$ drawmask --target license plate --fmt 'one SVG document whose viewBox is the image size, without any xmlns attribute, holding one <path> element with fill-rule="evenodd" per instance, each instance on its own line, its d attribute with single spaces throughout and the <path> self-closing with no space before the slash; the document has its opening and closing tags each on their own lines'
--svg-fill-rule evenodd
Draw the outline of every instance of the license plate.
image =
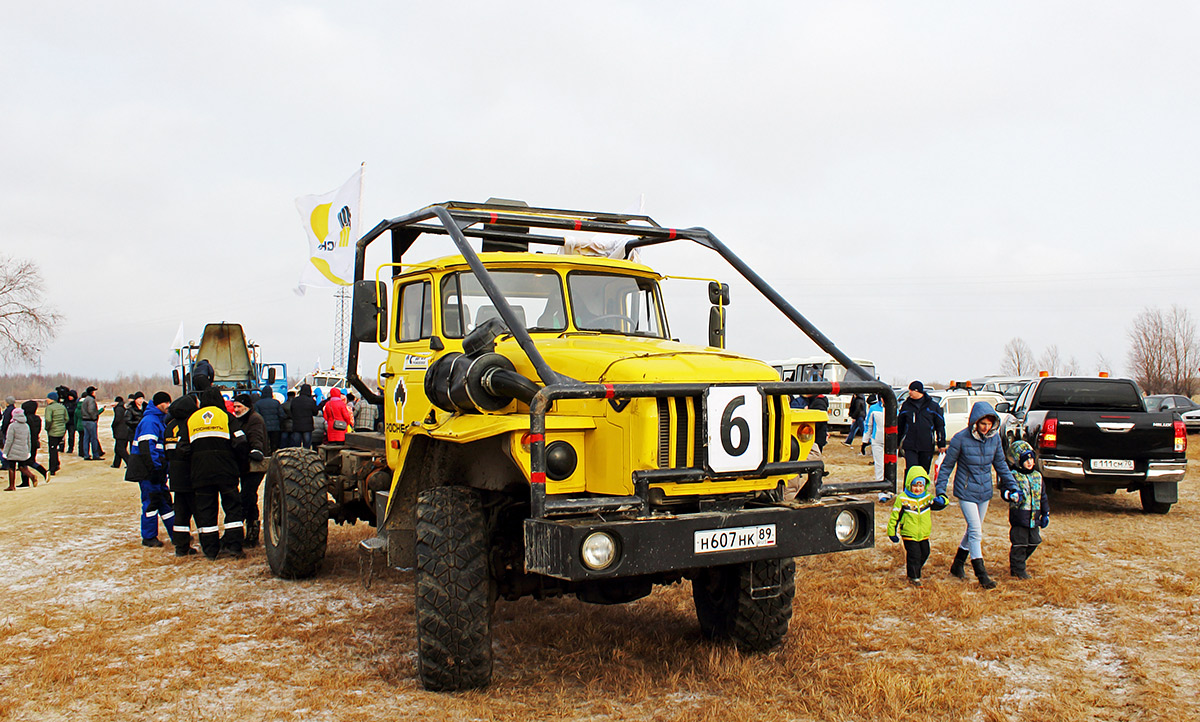
<svg viewBox="0 0 1200 722">
<path fill-rule="evenodd" d="M 703 530 L 694 532 L 694 553 L 698 554 L 776 546 L 775 524 L 731 528 Z"/>
<path fill-rule="evenodd" d="M 1134 471 L 1134 460 L 1113 459 L 1092 459 L 1091 464 L 1092 470 L 1103 471 Z"/>
</svg>

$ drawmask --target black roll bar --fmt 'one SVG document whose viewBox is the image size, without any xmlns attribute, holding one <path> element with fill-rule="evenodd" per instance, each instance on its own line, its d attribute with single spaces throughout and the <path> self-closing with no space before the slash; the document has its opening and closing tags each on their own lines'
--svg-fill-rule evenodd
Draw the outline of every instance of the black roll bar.
<svg viewBox="0 0 1200 722">
<path fill-rule="evenodd" d="M 531 338 L 473 249 L 467 242 L 464 229 L 477 223 L 549 229 L 583 233 L 600 233 L 636 237 L 626 245 L 626 254 L 635 248 L 677 240 L 690 240 L 717 252 L 815 343 L 851 373 L 866 382 L 872 376 L 854 362 L 713 234 L 702 227 L 679 229 L 663 227 L 647 216 L 597 213 L 573 210 L 520 207 L 510 205 L 450 201 L 428 206 L 412 213 L 379 223 L 356 242 L 355 281 L 364 279 L 366 248 L 389 229 L 393 233 L 392 263 L 398 263 L 417 236 L 412 227 L 435 217 L 451 238 L 546 386 L 563 385 L 571 386 L 581 383 L 552 370 L 541 356 Z M 347 380 L 372 403 L 382 402 L 382 396 L 366 386 L 358 373 L 359 342 L 352 335 L 347 358 Z M 511 233 L 501 230 L 471 230 L 471 236 L 506 239 Z M 870 391 L 883 393 L 894 400 L 890 387 L 872 385 Z M 557 237 L 532 237 L 524 239 L 558 245 Z M 856 381 L 840 385 L 848 390 Z M 421 231 L 432 230 L 422 225 Z"/>
</svg>

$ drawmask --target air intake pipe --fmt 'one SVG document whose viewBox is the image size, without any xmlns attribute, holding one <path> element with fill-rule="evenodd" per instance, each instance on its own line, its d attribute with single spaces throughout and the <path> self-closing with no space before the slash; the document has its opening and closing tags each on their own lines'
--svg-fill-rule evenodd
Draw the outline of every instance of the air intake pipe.
<svg viewBox="0 0 1200 722">
<path fill-rule="evenodd" d="M 528 404 L 541 387 L 515 371 L 515 367 L 508 358 L 493 352 L 487 352 L 474 357 L 453 351 L 440 357 L 428 370 L 424 383 L 426 395 L 435 406 L 447 412 L 475 413 L 500 410 L 516 399 Z"/>
</svg>

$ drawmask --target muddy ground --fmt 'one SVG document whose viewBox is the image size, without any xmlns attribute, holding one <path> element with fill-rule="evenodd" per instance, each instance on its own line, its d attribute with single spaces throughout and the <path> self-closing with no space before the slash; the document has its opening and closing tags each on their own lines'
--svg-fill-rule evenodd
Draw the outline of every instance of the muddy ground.
<svg viewBox="0 0 1200 722">
<path fill-rule="evenodd" d="M 881 534 L 887 508 L 877 505 L 875 550 L 799 560 L 794 619 L 786 645 L 770 655 L 747 655 L 701 640 L 686 582 L 629 605 L 597 608 L 570 598 L 497 604 L 495 684 L 483 691 L 452 695 L 424 693 L 415 678 L 411 573 L 391 573 L 363 586 L 355 547 L 370 527 L 333 527 L 325 567 L 316 579 L 293 583 L 272 578 L 260 548 L 241 560 L 174 557 L 170 547 L 152 550 L 139 545 L 137 488 L 107 464 L 71 457 L 50 484 L 0 495 L 0 590 L 0 720 L 299 720 L 496 719 L 1171 720 L 1200 719 L 1200 543 L 1199 438 L 1192 436 L 1189 453 L 1192 463 L 1177 506 L 1166 516 L 1143 515 L 1136 496 L 1057 495 L 1045 543 L 1029 563 L 1035 578 L 1024 583 L 1007 577 L 1007 514 L 995 504 L 986 521 L 985 554 L 1001 586 L 990 593 L 945 573 L 964 524 L 954 508 L 937 514 L 925 588 L 904 584 L 902 551 Z M 865 477 L 872 469 L 834 437 L 828 447 L 833 480 Z"/>
</svg>

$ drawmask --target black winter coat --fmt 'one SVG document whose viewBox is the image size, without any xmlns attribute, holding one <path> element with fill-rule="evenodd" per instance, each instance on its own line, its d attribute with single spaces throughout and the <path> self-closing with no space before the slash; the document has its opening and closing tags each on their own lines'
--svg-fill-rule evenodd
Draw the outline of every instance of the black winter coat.
<svg viewBox="0 0 1200 722">
<path fill-rule="evenodd" d="M 266 455 L 269 450 L 269 445 L 266 427 L 263 418 L 256 411 L 251 410 L 240 417 L 230 416 L 230 427 L 235 433 L 239 431 L 243 434 L 246 442 L 238 448 L 237 458 L 239 473 L 243 475 L 249 472 L 249 455 L 252 450 L 257 450 Z"/>
<path fill-rule="evenodd" d="M 292 430 L 299 433 L 310 432 L 314 431 L 314 419 L 317 413 L 317 405 L 313 396 L 300 394 L 292 400 L 291 408 Z"/>
<path fill-rule="evenodd" d="M 284 415 L 283 406 L 279 401 L 272 397 L 265 396 L 254 404 L 254 411 L 260 415 L 265 423 L 266 431 L 271 432 L 282 430 L 283 413 Z"/>
<path fill-rule="evenodd" d="M 127 426 L 126 421 L 128 414 L 128 410 L 124 404 L 114 405 L 113 414 L 114 414 L 111 426 L 114 440 L 117 441 L 128 441 L 132 439 L 132 430 Z"/>
<path fill-rule="evenodd" d="M 926 393 L 919 401 L 909 398 L 904 401 L 898 413 L 898 434 L 901 440 L 902 451 L 923 452 L 931 452 L 936 448 L 946 447 L 945 421 L 940 406 Z"/>
</svg>

